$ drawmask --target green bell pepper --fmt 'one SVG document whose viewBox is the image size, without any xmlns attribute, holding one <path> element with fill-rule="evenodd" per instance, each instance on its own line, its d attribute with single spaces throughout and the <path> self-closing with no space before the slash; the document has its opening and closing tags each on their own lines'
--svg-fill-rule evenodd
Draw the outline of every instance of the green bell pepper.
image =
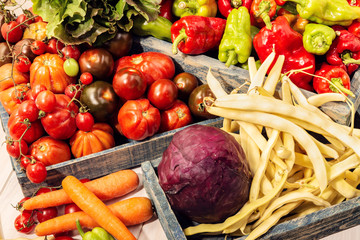
<svg viewBox="0 0 360 240">
<path fill-rule="evenodd" d="M 241 6 L 237 9 L 233 9 L 228 16 L 226 25 L 224 33 L 219 46 L 219 51 L 218 58 L 221 62 L 225 62 L 226 66 L 234 65 L 238 63 L 245 63 L 248 59 L 251 53 L 252 48 L 252 44 L 250 15 L 246 7 Z"/>
<path fill-rule="evenodd" d="M 147 21 L 143 16 L 139 15 L 134 18 L 133 22 L 133 26 L 131 30 L 135 35 L 142 36 L 150 36 L 150 35 L 156 38 L 170 42 L 171 42 L 171 30 L 172 22 L 166 18 L 161 16 L 158 16 L 155 20 L 151 21 Z"/>
<path fill-rule="evenodd" d="M 310 23 L 306 25 L 305 30 L 303 34 L 303 40 L 304 48 L 309 52 L 318 55 L 323 55 L 329 50 L 332 43 L 336 36 L 336 34 L 334 30 L 330 27 L 322 24 Z"/>
<path fill-rule="evenodd" d="M 172 11 L 174 15 L 180 18 L 185 16 L 194 15 L 202 16 L 207 17 L 215 17 L 217 12 L 217 4 L 216 0 L 175 0 L 172 6 Z"/>
<path fill-rule="evenodd" d="M 84 232 L 82 228 L 78 219 L 76 221 L 77 228 L 83 240 L 115 240 L 106 230 L 100 227 L 96 227 L 91 230 L 93 231 L 89 231 L 85 233 Z"/>
<path fill-rule="evenodd" d="M 336 25 L 349 26 L 353 20 L 360 18 L 360 8 L 355 6 L 350 6 L 346 0 L 286 0 L 288 1 L 297 3 L 296 8 L 300 16 L 305 19 L 318 23 L 331 26 Z"/>
</svg>

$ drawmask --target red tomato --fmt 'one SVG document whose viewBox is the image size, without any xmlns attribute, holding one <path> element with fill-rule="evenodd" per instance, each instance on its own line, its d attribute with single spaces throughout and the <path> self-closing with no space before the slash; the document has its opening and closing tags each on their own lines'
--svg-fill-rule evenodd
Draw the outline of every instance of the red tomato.
<svg viewBox="0 0 360 240">
<path fill-rule="evenodd" d="M 192 74 L 187 72 L 183 72 L 176 75 L 173 80 L 176 85 L 178 88 L 178 95 L 179 99 L 184 100 L 182 101 L 187 101 L 189 96 L 194 89 L 198 86 L 198 79 Z"/>
<path fill-rule="evenodd" d="M 80 98 L 81 92 L 79 89 L 80 89 L 80 86 L 78 85 L 73 84 L 69 84 L 65 89 L 65 95 L 72 99 L 75 95 L 76 93 L 76 97 L 74 98 L 78 99 Z"/>
<path fill-rule="evenodd" d="M 92 83 L 93 82 L 93 78 L 92 74 L 88 72 L 85 72 L 81 74 L 80 77 L 80 82 L 85 85 L 88 85 Z"/>
<path fill-rule="evenodd" d="M 168 79 L 159 79 L 154 82 L 150 87 L 147 94 L 147 97 L 154 106 L 161 110 L 164 110 L 170 108 L 174 103 L 177 98 L 178 94 L 178 89 L 174 82 Z"/>
<path fill-rule="evenodd" d="M 113 78 L 113 88 L 116 94 L 121 98 L 127 100 L 134 100 L 140 98 L 145 93 L 147 86 L 142 73 L 138 70 L 134 68 L 130 67 L 126 67 L 121 69 L 117 71 Z"/>
<path fill-rule="evenodd" d="M 32 42 L 31 46 L 31 50 L 34 54 L 39 55 L 43 54 L 44 53 L 45 53 L 47 45 L 44 42 L 39 40 L 34 40 L 36 41 Z"/>
<path fill-rule="evenodd" d="M 50 187 L 41 187 L 41 188 L 37 190 L 35 195 L 37 196 L 45 193 L 53 191 L 54 190 Z"/>
<path fill-rule="evenodd" d="M 38 120 L 36 116 L 38 115 L 38 110 L 33 100 L 26 100 L 20 104 L 18 108 L 14 110 L 10 116 L 7 124 L 9 131 L 9 135 L 14 139 L 19 139 L 23 135 L 23 139 L 29 144 L 33 142 L 39 138 L 44 134 L 44 130 L 40 120 Z M 32 125 L 28 125 L 27 121 Z M 37 111 L 37 114 L 34 113 Z M 28 126 L 30 127 L 27 129 Z"/>
<path fill-rule="evenodd" d="M 175 73 L 175 65 L 171 57 L 165 54 L 158 52 L 143 52 L 143 53 L 131 55 L 132 56 L 125 56 L 119 59 L 115 63 L 115 72 L 116 72 L 123 68 L 128 67 L 132 67 L 140 70 L 143 74 L 148 86 L 149 86 L 155 81 L 159 79 L 172 79 Z"/>
<path fill-rule="evenodd" d="M 62 48 L 61 52 L 63 56 L 62 57 L 62 58 L 65 62 L 66 59 L 72 58 L 76 60 L 77 61 L 79 60 L 81 53 L 79 47 L 75 45 L 66 45 L 66 46 Z"/>
<path fill-rule="evenodd" d="M 54 240 L 75 240 L 71 237 L 67 236 L 57 236 L 57 238 L 56 236 Z"/>
<path fill-rule="evenodd" d="M 20 165 L 23 170 L 26 170 L 27 165 L 28 165 L 32 162 L 30 161 L 35 161 L 35 158 L 33 156 L 29 155 L 25 155 L 21 157 L 20 160 Z"/>
<path fill-rule="evenodd" d="M 159 110 L 151 105 L 148 99 L 140 99 L 136 100 L 128 100 L 120 109 L 118 115 L 118 129 L 123 135 L 129 139 L 136 140 L 142 140 L 155 134 L 159 130 L 160 124 L 160 114 Z"/>
<path fill-rule="evenodd" d="M 15 67 L 19 72 L 23 72 L 24 73 L 29 72 L 31 64 L 31 62 L 28 57 L 24 56 L 18 56 L 15 61 L 14 63 Z"/>
<path fill-rule="evenodd" d="M 109 77 L 112 73 L 114 68 L 114 60 L 110 52 L 109 52 L 103 48 L 96 48 L 92 49 L 89 49 L 82 53 L 79 59 L 79 64 L 81 73 L 88 72 L 92 74 L 93 76 L 99 80 L 104 80 Z"/>
<path fill-rule="evenodd" d="M 22 233 L 29 233 L 33 230 L 35 226 L 35 222 L 33 217 L 31 213 L 27 212 L 23 212 L 18 216 L 17 216 L 14 222 L 14 227 L 15 225 L 16 230 Z"/>
<path fill-rule="evenodd" d="M 54 93 L 48 90 L 46 90 L 41 92 L 36 96 L 35 103 L 38 109 L 43 111 L 46 113 L 51 112 L 54 108 L 56 102 L 56 98 Z"/>
<path fill-rule="evenodd" d="M 58 211 L 56 207 L 49 207 L 45 208 L 42 208 L 38 209 L 36 214 L 37 218 L 37 219 L 40 223 L 50 219 L 54 218 L 58 216 Z"/>
<path fill-rule="evenodd" d="M 20 143 L 19 141 L 15 141 L 11 139 L 7 139 L 6 144 L 6 148 L 9 155 L 15 158 L 19 158 L 21 155 L 22 153 L 23 155 L 27 154 L 28 150 L 28 146 L 26 142 L 22 139 L 21 139 Z"/>
<path fill-rule="evenodd" d="M 32 87 L 29 95 L 28 94 L 28 99 L 34 100 L 34 102 L 38 94 L 42 91 L 43 91 L 47 90 L 46 86 L 45 86 L 41 84 L 38 84 Z"/>
<path fill-rule="evenodd" d="M 1 27 L 1 33 L 4 39 L 11 43 L 15 43 L 21 40 L 23 34 L 23 30 L 19 27 L 18 26 L 17 28 L 18 24 L 16 21 L 12 21 L 8 23 L 4 23 Z"/>
<path fill-rule="evenodd" d="M 54 54 L 58 54 L 64 47 L 64 44 L 60 41 L 56 39 L 52 38 L 53 39 L 50 39 L 46 47 L 46 52 Z"/>
<path fill-rule="evenodd" d="M 83 112 L 85 113 L 78 113 L 76 117 L 76 125 L 78 129 L 83 131 L 87 132 L 91 131 L 94 124 L 94 118 L 91 113 L 87 112 Z"/>
<path fill-rule="evenodd" d="M 42 162 L 38 161 L 34 162 L 36 163 L 31 163 L 27 166 L 26 170 L 26 174 L 29 180 L 34 183 L 40 183 L 44 181 L 46 179 L 47 175 L 47 171 L 45 166 Z"/>
<path fill-rule="evenodd" d="M 21 24 L 23 25 L 19 27 L 24 30 L 26 27 L 26 25 L 28 25 L 34 22 L 34 20 L 33 19 L 29 20 L 28 20 L 29 18 L 25 15 L 27 14 L 21 14 L 16 18 L 16 22 L 19 24 Z"/>
<path fill-rule="evenodd" d="M 45 130 L 48 134 L 54 138 L 59 139 L 67 139 L 71 137 L 75 132 L 77 130 L 76 123 L 75 119 L 79 109 L 77 105 L 74 102 L 68 103 L 72 100 L 64 94 L 55 94 L 56 98 L 56 103 L 54 109 L 51 113 L 46 114 L 46 116 L 41 118 L 41 122 Z"/>
<path fill-rule="evenodd" d="M 39 161 L 40 161 L 46 166 L 52 165 L 55 164 L 66 161 L 71 159 L 71 153 L 69 145 L 65 142 L 61 140 L 48 136 L 43 136 L 30 145 L 29 152 L 33 157 Z"/>
<path fill-rule="evenodd" d="M 71 203 L 66 205 L 64 210 L 64 214 L 67 214 L 75 212 L 82 211 L 75 203 Z"/>
<path fill-rule="evenodd" d="M 160 130 L 161 132 L 168 131 L 183 127 L 191 123 L 192 123 L 192 117 L 191 112 L 187 105 L 183 102 L 180 100 L 176 100 L 172 107 L 171 108 L 166 110 L 161 113 L 161 121 Z"/>
</svg>

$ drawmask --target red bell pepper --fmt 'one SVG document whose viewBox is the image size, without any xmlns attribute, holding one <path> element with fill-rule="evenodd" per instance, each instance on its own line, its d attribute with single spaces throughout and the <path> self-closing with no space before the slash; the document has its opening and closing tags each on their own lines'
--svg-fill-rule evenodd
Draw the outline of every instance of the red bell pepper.
<svg viewBox="0 0 360 240">
<path fill-rule="evenodd" d="M 276 4 L 275 0 L 254 0 L 252 3 L 250 13 L 253 18 L 252 26 L 253 25 L 254 25 L 261 28 L 265 26 L 265 24 L 268 29 L 271 29 L 271 21 L 274 16 L 275 16 L 277 8 L 277 4 Z"/>
<path fill-rule="evenodd" d="M 174 17 L 172 13 L 172 10 L 173 0 L 162 0 L 161 4 L 160 5 L 160 11 L 159 16 L 165 17 L 167 19 L 172 22 L 174 22 Z"/>
<path fill-rule="evenodd" d="M 360 38 L 360 23 L 359 21 L 355 21 L 349 26 L 348 26 L 347 30 L 354 35 Z"/>
<path fill-rule="evenodd" d="M 230 13 L 232 9 L 236 8 L 236 9 L 240 7 L 241 6 L 245 6 L 249 11 L 250 13 L 251 5 L 253 0 L 218 0 L 218 7 L 219 11 L 223 16 L 227 18 Z"/>
<path fill-rule="evenodd" d="M 326 55 L 326 59 L 329 64 L 337 66 L 341 66 L 342 68 L 346 69 L 348 74 L 351 75 L 354 71 L 358 69 L 360 62 L 360 38 L 356 37 L 355 35 L 344 29 L 338 30 L 336 32 L 338 36 L 335 39 Z"/>
<path fill-rule="evenodd" d="M 225 29 L 226 23 L 226 19 L 219 18 L 213 17 L 206 17 L 194 15 L 189 16 L 185 16 L 174 22 L 171 28 L 171 37 L 173 44 L 173 53 L 176 54 L 178 49 L 183 53 L 192 55 L 201 54 L 218 47 L 222 38 Z"/>
<path fill-rule="evenodd" d="M 275 0 L 276 4 L 279 6 L 283 6 L 286 2 L 287 1 L 281 0 Z"/>
<path fill-rule="evenodd" d="M 338 66 L 334 66 L 324 63 L 323 63 L 320 69 L 315 72 L 315 76 L 316 75 L 313 79 L 313 86 L 316 92 L 320 94 L 323 93 L 339 92 L 339 90 L 345 94 L 348 95 L 348 94 L 353 96 L 353 94 L 350 90 L 350 78 L 347 72 L 342 68 Z"/>
<path fill-rule="evenodd" d="M 348 0 L 349 5 L 351 6 L 355 6 L 360 7 L 360 0 Z"/>
<path fill-rule="evenodd" d="M 262 62 L 269 56 L 271 52 L 275 51 L 276 57 L 283 54 L 285 57 L 285 61 L 282 69 L 282 73 L 286 73 L 291 70 L 296 70 L 301 69 L 309 74 L 301 72 L 297 72 L 290 75 L 290 79 L 299 87 L 308 90 L 312 90 L 312 86 L 308 83 L 312 80 L 312 75 L 315 71 L 315 56 L 305 50 L 303 46 L 302 35 L 291 28 L 286 18 L 282 16 L 278 16 L 272 23 L 272 28 L 270 29 L 263 27 L 253 40 L 253 45 L 260 60 Z M 273 65 L 275 61 L 271 64 Z"/>
</svg>

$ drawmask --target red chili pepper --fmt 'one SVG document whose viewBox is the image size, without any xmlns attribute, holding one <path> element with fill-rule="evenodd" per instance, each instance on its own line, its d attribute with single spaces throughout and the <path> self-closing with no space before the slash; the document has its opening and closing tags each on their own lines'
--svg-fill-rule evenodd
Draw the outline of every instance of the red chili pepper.
<svg viewBox="0 0 360 240">
<path fill-rule="evenodd" d="M 263 27 L 253 40 L 253 44 L 257 54 L 262 63 L 272 51 L 275 51 L 276 57 L 283 54 L 285 57 L 285 61 L 282 69 L 282 73 L 285 73 L 291 70 L 303 69 L 303 71 L 309 73 L 309 74 L 301 72 L 294 73 L 290 75 L 290 79 L 299 87 L 311 91 L 312 87 L 309 83 L 312 79 L 311 73 L 312 75 L 315 71 L 315 56 L 304 49 L 302 39 L 302 35 L 291 28 L 286 18 L 282 16 L 278 16 L 272 23 L 272 28 L 270 29 Z M 274 65 L 275 59 L 272 64 Z"/>
<path fill-rule="evenodd" d="M 315 72 L 316 77 L 313 78 L 313 86 L 316 92 L 320 94 L 323 93 L 339 92 L 338 89 L 347 95 L 353 95 L 353 94 L 350 90 L 350 78 L 348 73 L 342 68 L 338 66 L 334 66 L 324 63 L 323 63 L 320 69 Z"/>
<path fill-rule="evenodd" d="M 172 15 L 172 10 L 173 0 L 162 0 L 161 4 L 160 5 L 160 11 L 159 16 L 165 17 L 166 18 L 170 21 L 173 22 L 174 20 L 173 13 Z"/>
<path fill-rule="evenodd" d="M 358 69 L 360 62 L 360 39 L 350 32 L 344 29 L 342 30 L 337 30 L 336 32 L 338 36 L 335 39 L 326 55 L 326 59 L 329 64 L 336 66 L 340 66 L 346 69 L 348 74 L 351 75 L 354 71 Z"/>
<path fill-rule="evenodd" d="M 241 6 L 245 6 L 250 12 L 252 1 L 254 0 L 218 0 L 218 7 L 219 11 L 223 16 L 227 18 L 230 13 L 232 9 L 236 8 L 236 9 L 240 7 Z"/>
<path fill-rule="evenodd" d="M 193 55 L 200 54 L 204 53 L 214 48 L 218 47 L 222 38 L 226 24 L 226 19 L 219 18 L 213 17 L 206 17 L 194 15 L 181 17 L 178 21 L 174 22 L 171 28 L 171 37 L 173 44 L 173 53 L 176 54 L 178 49 L 185 54 L 189 54 Z"/>
<path fill-rule="evenodd" d="M 349 5 L 351 6 L 355 6 L 360 7 L 360 0 L 348 0 Z"/>
<path fill-rule="evenodd" d="M 252 3 L 250 13 L 254 20 L 252 23 L 254 25 L 261 28 L 265 26 L 265 24 L 268 29 L 271 29 L 271 19 L 275 16 L 277 8 L 277 4 L 276 4 L 275 0 L 254 0 Z"/>
</svg>

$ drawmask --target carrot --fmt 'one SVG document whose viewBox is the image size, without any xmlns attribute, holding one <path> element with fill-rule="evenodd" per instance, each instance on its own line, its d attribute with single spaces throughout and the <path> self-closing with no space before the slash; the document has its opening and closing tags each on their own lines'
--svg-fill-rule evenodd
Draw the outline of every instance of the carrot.
<svg viewBox="0 0 360 240">
<path fill-rule="evenodd" d="M 91 191 L 99 198 L 104 201 L 116 198 L 124 195 L 134 190 L 138 187 L 139 183 L 139 179 L 136 173 L 132 170 L 123 170 L 116 172 L 94 180 L 85 183 L 85 186 Z M 23 208 L 26 210 L 32 210 L 40 208 L 52 207 L 70 203 L 73 202 L 63 189 L 60 189 L 35 196 L 27 200 L 23 204 Z"/>
<path fill-rule="evenodd" d="M 109 232 L 113 237 L 119 240 L 121 239 L 124 240 L 136 239 L 132 233 L 128 229 L 120 219 L 114 215 L 110 209 L 92 192 L 81 182 L 77 178 L 73 176 L 68 176 L 63 179 L 62 184 L 63 188 L 75 204 L 81 209 L 103 228 Z"/>
<path fill-rule="evenodd" d="M 122 200 L 108 206 L 113 213 L 127 226 L 131 226 L 139 224 L 145 222 L 150 219 L 153 215 L 153 211 L 151 202 L 148 198 L 144 197 L 135 197 L 123 200 Z M 63 232 L 71 231 L 76 229 L 76 219 L 79 219 L 82 227 L 91 228 L 89 229 L 100 226 L 92 218 L 82 211 L 78 211 L 80 212 L 76 212 L 56 217 L 38 224 L 35 229 L 36 235 L 41 236 L 50 235 Z"/>
</svg>

